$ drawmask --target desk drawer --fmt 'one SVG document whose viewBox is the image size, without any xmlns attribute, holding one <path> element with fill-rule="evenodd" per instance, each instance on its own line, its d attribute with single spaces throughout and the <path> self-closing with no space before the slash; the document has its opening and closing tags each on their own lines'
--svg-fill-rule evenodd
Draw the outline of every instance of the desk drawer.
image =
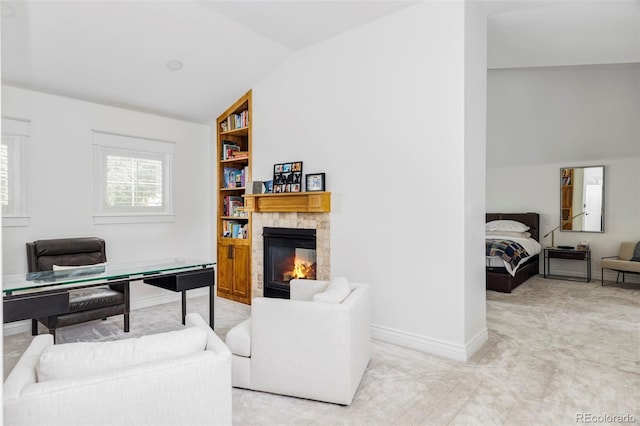
<svg viewBox="0 0 640 426">
<path fill-rule="evenodd" d="M 5 296 L 3 302 L 3 323 L 27 319 L 37 318 L 60 314 L 68 312 L 69 308 L 69 296 L 68 292 L 59 292 L 61 293 L 41 294 L 36 293 L 25 295 Z"/>
<path fill-rule="evenodd" d="M 173 275 L 157 277 L 143 280 L 146 284 L 151 285 L 176 292 L 184 291 L 197 288 L 206 287 L 212 285 L 214 281 L 214 272 L 213 268 L 191 271 L 180 273 Z"/>
<path fill-rule="evenodd" d="M 570 259 L 577 260 L 585 260 L 587 257 L 587 251 L 548 251 L 548 258 Z"/>
</svg>

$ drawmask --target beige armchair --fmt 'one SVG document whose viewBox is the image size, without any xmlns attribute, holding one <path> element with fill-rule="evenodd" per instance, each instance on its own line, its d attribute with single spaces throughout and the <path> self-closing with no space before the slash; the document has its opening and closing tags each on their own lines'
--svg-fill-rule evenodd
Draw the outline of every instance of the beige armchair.
<svg viewBox="0 0 640 426">
<path fill-rule="evenodd" d="M 633 242 L 622 242 L 617 256 L 603 257 L 601 261 L 602 285 L 604 286 L 604 270 L 607 269 L 612 270 L 617 272 L 616 283 L 618 283 L 620 278 L 620 274 L 622 274 L 622 282 L 624 282 L 625 277 L 625 273 L 640 274 L 640 261 L 631 260 L 634 256 L 635 247 L 639 243 Z"/>
</svg>

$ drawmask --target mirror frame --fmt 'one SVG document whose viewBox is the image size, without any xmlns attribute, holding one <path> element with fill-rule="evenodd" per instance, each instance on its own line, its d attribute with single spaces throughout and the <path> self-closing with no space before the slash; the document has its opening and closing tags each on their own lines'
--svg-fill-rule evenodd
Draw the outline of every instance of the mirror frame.
<svg viewBox="0 0 640 426">
<path fill-rule="evenodd" d="M 569 166 L 560 168 L 560 215 L 559 217 L 560 221 L 559 230 L 563 232 L 577 232 L 600 233 L 605 233 L 605 211 L 604 207 L 605 203 L 605 165 L 594 165 L 592 166 Z M 583 230 L 565 229 L 563 222 L 566 216 L 564 210 L 568 208 L 562 206 L 565 204 L 566 190 L 565 181 L 568 177 L 564 173 L 565 170 L 570 169 L 574 170 L 577 169 L 589 169 L 592 168 L 602 168 L 602 174 L 601 204 L 600 209 L 601 214 L 600 225 L 600 230 L 593 231 L 591 230 Z M 567 212 L 569 216 L 572 219 L 576 217 L 573 213 L 570 207 L 569 207 Z M 569 180 L 573 179 L 573 172 L 569 177 Z M 571 192 L 571 198 L 573 201 L 573 189 Z M 574 185 L 572 181 L 570 185 Z"/>
</svg>

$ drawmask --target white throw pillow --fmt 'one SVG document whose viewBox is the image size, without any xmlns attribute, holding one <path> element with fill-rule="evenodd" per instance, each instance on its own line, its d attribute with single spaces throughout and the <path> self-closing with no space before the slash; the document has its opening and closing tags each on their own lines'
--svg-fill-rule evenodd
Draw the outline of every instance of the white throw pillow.
<svg viewBox="0 0 640 426">
<path fill-rule="evenodd" d="M 529 238 L 531 237 L 531 233 L 527 232 L 505 231 L 486 231 L 486 235 L 487 237 L 496 236 L 500 236 L 524 238 Z"/>
<path fill-rule="evenodd" d="M 36 369 L 38 382 L 42 382 L 52 380 L 76 376 L 81 376 L 119 369 L 133 365 L 186 356 L 206 349 L 207 333 L 199 327 L 190 327 L 182 330 L 120 340 L 104 342 L 82 342 L 53 345 L 44 350 L 41 355 Z"/>
<path fill-rule="evenodd" d="M 509 231 L 522 232 L 529 231 L 530 227 L 522 223 L 517 221 L 507 220 L 494 220 L 486 223 L 485 229 L 488 231 Z"/>
<path fill-rule="evenodd" d="M 97 268 L 106 266 L 108 264 L 105 262 L 103 263 L 94 264 L 88 265 L 73 266 L 57 265 L 52 265 L 52 270 L 55 271 L 59 271 L 70 270 L 88 268 Z"/>
<path fill-rule="evenodd" d="M 324 292 L 318 293 L 314 295 L 313 300 L 317 302 L 330 303 L 340 303 L 351 293 L 351 288 L 346 278 L 342 277 L 338 277 L 332 279 L 328 285 Z"/>
</svg>

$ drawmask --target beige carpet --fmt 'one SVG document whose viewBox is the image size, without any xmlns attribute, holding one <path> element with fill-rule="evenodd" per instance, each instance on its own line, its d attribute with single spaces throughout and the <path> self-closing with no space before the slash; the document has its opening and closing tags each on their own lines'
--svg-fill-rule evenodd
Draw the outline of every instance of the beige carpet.
<svg viewBox="0 0 640 426">
<path fill-rule="evenodd" d="M 234 425 L 336 425 L 465 425 L 576 424 L 578 415 L 604 416 L 629 415 L 640 421 L 640 286 L 600 286 L 600 282 L 584 283 L 544 279 L 538 276 L 523 284 L 511 294 L 487 292 L 487 321 L 489 340 L 466 364 L 380 342 L 374 341 L 372 358 L 352 405 L 348 407 L 257 392 L 233 389 Z M 58 339 L 62 342 L 118 339 L 180 328 L 180 303 L 175 303 L 133 311 L 131 321 L 131 333 L 122 333 L 122 319 L 109 319 L 61 329 Z M 250 307 L 221 299 L 216 299 L 216 332 L 223 337 L 229 328 L 249 315 Z M 31 337 L 28 333 L 4 337 L 4 360 L 5 376 L 28 345 Z M 206 296 L 189 300 L 188 309 L 201 313 L 206 318 L 208 314 Z"/>
</svg>

